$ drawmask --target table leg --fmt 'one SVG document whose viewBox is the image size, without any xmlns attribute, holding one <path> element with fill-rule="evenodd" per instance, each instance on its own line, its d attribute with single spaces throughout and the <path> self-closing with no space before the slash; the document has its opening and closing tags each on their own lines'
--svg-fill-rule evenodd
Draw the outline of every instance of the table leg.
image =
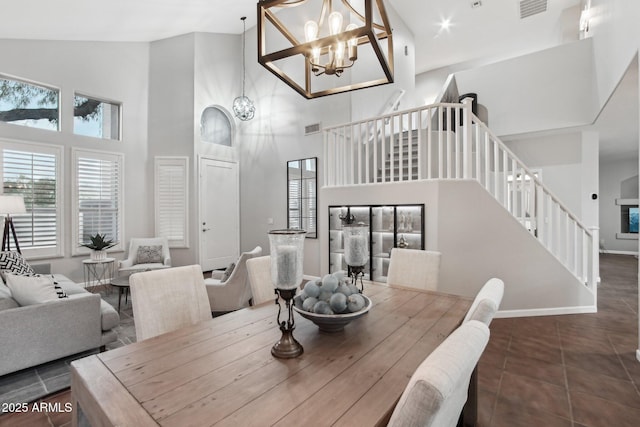
<svg viewBox="0 0 640 427">
<path fill-rule="evenodd" d="M 123 288 L 122 287 L 118 287 L 118 294 L 119 292 L 118 299 L 118 312 L 120 312 L 121 308 L 121 297 L 123 292 Z"/>
</svg>

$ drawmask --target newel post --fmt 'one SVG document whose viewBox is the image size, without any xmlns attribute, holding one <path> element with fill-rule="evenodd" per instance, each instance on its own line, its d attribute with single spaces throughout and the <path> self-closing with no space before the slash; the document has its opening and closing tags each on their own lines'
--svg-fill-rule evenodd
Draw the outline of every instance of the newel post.
<svg viewBox="0 0 640 427">
<path fill-rule="evenodd" d="M 472 156 L 472 98 L 468 97 L 462 100 L 463 122 L 464 126 L 463 137 L 463 147 L 462 151 L 463 157 L 463 179 L 469 179 L 473 178 L 472 164 L 473 166 Z"/>
</svg>

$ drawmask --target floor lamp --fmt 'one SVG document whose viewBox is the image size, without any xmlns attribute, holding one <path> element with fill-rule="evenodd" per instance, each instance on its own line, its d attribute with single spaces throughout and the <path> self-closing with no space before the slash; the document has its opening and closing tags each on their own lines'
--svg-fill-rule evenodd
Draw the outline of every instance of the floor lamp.
<svg viewBox="0 0 640 427">
<path fill-rule="evenodd" d="M 12 233 L 13 239 L 17 252 L 21 253 L 13 222 L 11 215 L 16 214 L 26 213 L 26 211 L 23 196 L 13 195 L 0 195 L 0 213 L 5 214 L 4 228 L 2 244 L 2 251 L 10 251 L 10 232 Z"/>
</svg>

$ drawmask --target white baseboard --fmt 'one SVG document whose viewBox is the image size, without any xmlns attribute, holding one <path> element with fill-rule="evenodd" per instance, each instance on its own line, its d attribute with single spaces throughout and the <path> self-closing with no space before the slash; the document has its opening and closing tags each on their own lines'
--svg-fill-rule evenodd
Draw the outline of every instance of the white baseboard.
<svg viewBox="0 0 640 427">
<path fill-rule="evenodd" d="M 573 314 L 578 314 L 597 313 L 597 306 L 579 306 L 577 307 L 564 307 L 541 309 L 504 310 L 499 310 L 494 317 L 499 318 L 528 317 Z"/>
<path fill-rule="evenodd" d="M 600 253 L 603 254 L 611 254 L 630 255 L 636 255 L 636 257 L 639 253 L 636 251 L 628 251 L 608 250 L 602 250 L 601 248 Z"/>
<path fill-rule="evenodd" d="M 639 362 L 640 360 L 640 349 L 637 349 L 636 352 L 636 357 Z"/>
</svg>

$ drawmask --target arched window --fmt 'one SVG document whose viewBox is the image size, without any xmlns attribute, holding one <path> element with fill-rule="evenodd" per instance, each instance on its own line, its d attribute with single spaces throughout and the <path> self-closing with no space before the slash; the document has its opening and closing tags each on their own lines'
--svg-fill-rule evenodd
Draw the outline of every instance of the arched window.
<svg viewBox="0 0 640 427">
<path fill-rule="evenodd" d="M 233 131 L 232 122 L 227 112 L 222 108 L 218 106 L 209 106 L 204 109 L 201 116 L 201 124 L 200 128 L 201 132 L 201 141 L 226 146 L 232 147 L 232 133 Z"/>
</svg>

